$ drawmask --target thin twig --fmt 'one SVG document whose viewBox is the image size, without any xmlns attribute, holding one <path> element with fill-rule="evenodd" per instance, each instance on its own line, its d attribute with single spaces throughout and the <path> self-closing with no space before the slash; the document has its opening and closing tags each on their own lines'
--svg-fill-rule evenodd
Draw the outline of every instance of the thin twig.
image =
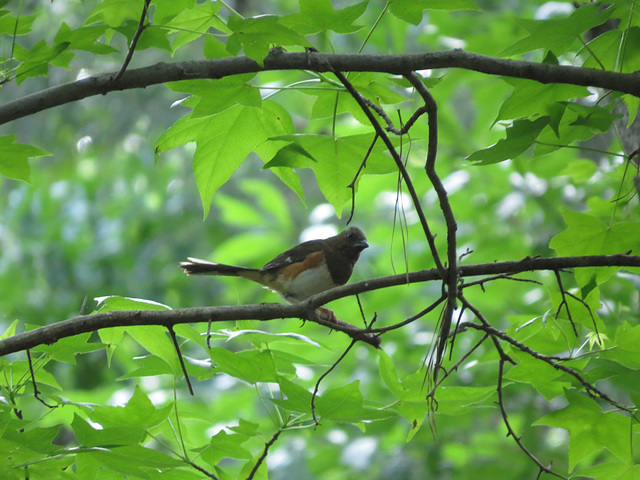
<svg viewBox="0 0 640 480">
<path fill-rule="evenodd" d="M 562 300 L 556 312 L 555 317 L 557 319 L 561 309 L 564 304 L 569 320 L 573 329 L 575 336 L 578 337 L 578 333 L 569 308 L 568 304 L 566 300 L 566 295 L 565 290 L 563 286 L 559 271 L 554 269 L 555 276 L 562 296 Z"/>
<path fill-rule="evenodd" d="M 353 217 L 355 209 L 355 185 L 358 178 L 363 168 L 366 168 L 366 163 L 373 149 L 378 138 L 378 135 L 376 134 L 356 173 L 352 181 L 347 187 L 351 189 L 352 193 L 351 212 L 346 224 L 349 225 Z"/>
<path fill-rule="evenodd" d="M 316 427 L 320 425 L 316 415 L 315 405 L 315 401 L 321 381 L 342 361 L 350 350 L 355 344 L 357 340 L 352 340 L 341 356 L 337 359 L 331 367 L 319 377 L 315 385 L 311 400 L 311 409 L 314 422 Z"/>
<path fill-rule="evenodd" d="M 621 410 L 626 412 L 638 421 L 632 408 L 627 407 L 615 401 L 604 392 L 591 383 L 586 381 L 578 372 L 573 369 L 559 363 L 557 358 L 543 355 L 527 346 L 505 333 L 489 325 L 480 325 L 468 322 L 464 322 L 461 326 L 483 331 L 512 345 L 536 359 L 544 362 L 556 369 L 566 373 L 575 378 L 584 387 L 587 394 L 593 398 L 599 398 Z"/>
<path fill-rule="evenodd" d="M 366 331 L 373 334 L 381 334 L 393 330 L 400 328 L 414 322 L 432 311 L 446 299 L 444 295 L 423 310 L 399 323 L 394 324 L 390 326 L 377 328 L 370 328 Z"/>
<path fill-rule="evenodd" d="M 465 283 L 463 283 L 458 287 L 462 290 L 472 286 L 480 286 L 483 292 L 485 291 L 484 285 L 485 283 L 501 279 L 504 279 L 518 282 L 529 283 L 534 283 L 542 286 L 542 282 L 532 279 L 526 279 L 515 277 L 511 274 L 500 274 L 481 279 L 476 281 Z"/>
<path fill-rule="evenodd" d="M 49 408 L 56 408 L 56 405 L 50 405 L 38 396 L 41 392 L 38 390 L 35 376 L 31 355 L 29 349 L 26 350 L 27 355 L 29 368 L 31 376 L 34 393 L 34 397 L 40 402 L 44 405 Z"/>
<path fill-rule="evenodd" d="M 447 226 L 447 252 L 448 270 L 444 273 L 443 278 L 447 292 L 447 302 L 441 323 L 434 367 L 434 380 L 437 380 L 437 375 L 444 353 L 452 323 L 453 313 L 457 308 L 458 286 L 458 274 L 457 241 L 456 237 L 457 225 L 444 185 L 435 170 L 435 164 L 437 155 L 438 141 L 437 102 L 422 81 L 414 72 L 408 72 L 405 76 L 422 98 L 427 109 L 428 125 L 428 147 L 425 168 L 426 173 L 434 188 L 438 197 L 440 206 Z"/>
<path fill-rule="evenodd" d="M 265 461 L 269 448 L 275 443 L 282 432 L 279 428 L 274 434 L 269 441 L 265 443 L 265 446 L 261 455 L 252 469 L 249 475 L 246 480 L 252 480 L 261 464 Z"/>
<path fill-rule="evenodd" d="M 460 293 L 459 297 L 464 307 L 472 311 L 476 318 L 481 322 L 483 327 L 489 329 L 493 329 L 482 313 L 473 305 Z M 496 338 L 492 334 L 492 340 L 497 351 L 498 351 L 500 358 L 505 360 L 514 365 L 516 365 L 515 361 L 505 353 L 502 347 Z M 465 325 L 469 322 L 466 322 L 460 325 Z"/>
<path fill-rule="evenodd" d="M 544 466 L 524 445 L 521 440 L 521 436 L 517 436 L 510 423 L 504 402 L 503 393 L 503 382 L 504 366 L 505 360 L 502 358 L 499 359 L 499 368 L 497 386 L 498 399 L 497 403 L 499 407 L 503 420 L 508 432 L 506 436 L 511 436 L 522 451 L 539 467 L 540 471 L 544 471 L 546 473 L 566 480 L 568 478 L 551 470 L 551 466 Z"/>
<path fill-rule="evenodd" d="M 437 389 L 439 385 L 443 383 L 443 381 L 455 371 L 459 368 L 459 367 L 476 349 L 480 347 L 483 342 L 491 335 L 485 332 L 485 335 L 458 360 L 455 365 L 448 370 L 444 374 L 433 387 L 430 392 L 425 396 L 428 398 L 434 396 Z"/>
<path fill-rule="evenodd" d="M 172 326 L 169 326 L 168 329 L 178 356 L 182 370 L 184 374 L 189 391 L 192 396 L 194 396 L 194 393 L 192 385 L 185 366 L 184 359 L 179 346 L 176 335 Z"/>
<path fill-rule="evenodd" d="M 149 5 L 152 0 L 144 0 L 143 10 L 141 16 L 138 27 L 134 35 L 126 57 L 124 62 L 120 70 L 113 79 L 114 82 L 117 82 L 122 76 L 125 72 L 132 58 L 139 39 L 146 26 L 144 23 L 146 18 Z"/>
<path fill-rule="evenodd" d="M 599 334 L 595 318 L 592 312 L 591 308 L 584 300 L 569 292 L 566 292 L 566 295 L 570 296 L 570 297 L 579 302 L 585 307 L 591 317 L 594 328 L 595 333 L 599 336 Z"/>
<path fill-rule="evenodd" d="M 219 477 L 200 466 L 191 461 L 187 461 L 192 467 L 205 475 L 210 478 L 214 480 L 219 480 Z"/>
<path fill-rule="evenodd" d="M 435 244 L 435 239 L 429 227 L 417 193 L 413 185 L 411 178 L 390 138 L 372 113 L 363 97 L 340 71 L 333 70 L 334 74 L 346 88 L 359 105 L 369 120 L 378 135 L 380 136 L 395 162 L 397 167 L 401 173 L 413 202 L 421 224 L 427 238 L 433 258 L 437 268 L 445 279 L 446 271 L 439 257 Z"/>
</svg>

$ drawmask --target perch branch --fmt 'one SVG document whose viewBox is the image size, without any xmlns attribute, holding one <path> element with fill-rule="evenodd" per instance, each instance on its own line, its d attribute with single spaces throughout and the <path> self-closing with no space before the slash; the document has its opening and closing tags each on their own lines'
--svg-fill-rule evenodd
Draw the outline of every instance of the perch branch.
<svg viewBox="0 0 640 480">
<path fill-rule="evenodd" d="M 286 318 L 303 318 L 351 335 L 362 336 L 365 341 L 371 337 L 363 336 L 378 333 L 377 329 L 361 329 L 346 322 L 339 323 L 325 322 L 315 316 L 315 308 L 337 299 L 369 291 L 396 286 L 442 279 L 437 269 L 430 269 L 401 274 L 375 278 L 343 286 L 323 292 L 297 304 L 269 304 L 189 308 L 172 310 L 118 311 L 77 316 L 73 318 L 47 325 L 0 340 L 0 356 L 20 351 L 43 344 L 51 344 L 63 338 L 110 327 L 140 325 L 155 325 L 167 327 L 184 323 L 215 322 L 251 319 L 265 321 Z M 461 266 L 459 272 L 461 277 L 508 274 L 512 274 L 540 270 L 550 270 L 585 267 L 640 267 L 640 256 L 619 254 L 594 256 L 538 258 L 526 257 L 521 260 Z"/>
</svg>

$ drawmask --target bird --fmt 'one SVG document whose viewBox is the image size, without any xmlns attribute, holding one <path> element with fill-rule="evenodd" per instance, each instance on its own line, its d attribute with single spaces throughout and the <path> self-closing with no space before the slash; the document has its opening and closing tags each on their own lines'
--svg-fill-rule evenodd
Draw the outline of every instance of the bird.
<svg viewBox="0 0 640 480">
<path fill-rule="evenodd" d="M 208 275 L 242 277 L 262 285 L 278 293 L 289 303 L 301 302 L 311 296 L 346 283 L 352 275 L 353 269 L 362 251 L 369 247 L 364 234 L 358 227 L 352 226 L 329 238 L 306 241 L 278 255 L 260 269 L 212 262 L 191 257 L 179 265 L 187 275 Z"/>
</svg>

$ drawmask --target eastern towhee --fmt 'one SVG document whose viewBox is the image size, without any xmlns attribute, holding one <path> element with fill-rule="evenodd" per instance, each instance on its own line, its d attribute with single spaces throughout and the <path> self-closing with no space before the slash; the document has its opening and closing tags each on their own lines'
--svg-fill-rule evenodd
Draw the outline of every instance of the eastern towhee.
<svg viewBox="0 0 640 480">
<path fill-rule="evenodd" d="M 187 275 L 239 276 L 257 282 L 278 293 L 286 300 L 291 303 L 299 302 L 313 295 L 346 283 L 352 274 L 354 266 L 363 250 L 368 247 L 364 233 L 358 228 L 352 226 L 337 235 L 321 240 L 306 241 L 282 253 L 259 269 L 216 263 L 189 257 L 187 262 L 179 263 Z"/>
</svg>

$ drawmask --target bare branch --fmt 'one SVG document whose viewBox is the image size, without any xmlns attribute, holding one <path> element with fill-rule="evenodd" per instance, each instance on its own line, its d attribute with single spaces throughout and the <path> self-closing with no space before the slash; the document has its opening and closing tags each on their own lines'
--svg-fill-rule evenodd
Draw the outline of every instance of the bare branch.
<svg viewBox="0 0 640 480">
<path fill-rule="evenodd" d="M 169 326 L 168 329 L 175 349 L 178 356 L 181 367 L 191 396 L 194 396 L 194 393 L 190 378 L 189 378 L 188 374 L 184 360 L 176 335 L 174 331 L 173 326 Z"/>
<path fill-rule="evenodd" d="M 353 340 L 338 359 L 334 362 L 332 366 L 319 377 L 315 385 L 314 390 L 312 394 L 311 401 L 311 410 L 314 422 L 316 427 L 320 425 L 316 415 L 315 402 L 321 381 L 343 360 L 354 345 L 357 341 Z"/>
<path fill-rule="evenodd" d="M 573 329 L 575 336 L 578 337 L 578 333 L 574 322 L 571 313 L 569 306 L 566 300 L 566 294 L 561 278 L 559 270 L 555 270 L 554 272 L 562 298 L 562 300 L 556 312 L 555 318 L 557 319 L 561 309 L 563 304 L 564 305 L 569 320 Z"/>
<path fill-rule="evenodd" d="M 461 325 L 463 327 L 467 327 L 483 331 L 512 345 L 536 359 L 544 362 L 556 369 L 566 373 L 575 378 L 584 387 L 587 394 L 593 398 L 600 398 L 618 409 L 626 412 L 637 420 L 634 412 L 632 408 L 625 406 L 614 400 L 593 384 L 589 382 L 575 370 L 559 363 L 554 358 L 541 354 L 520 342 L 503 332 L 489 325 L 480 325 L 468 322 Z"/>
<path fill-rule="evenodd" d="M 144 22 L 147 16 L 148 8 L 151 0 L 144 0 L 143 10 L 141 16 L 138 27 L 133 37 L 126 57 L 120 70 L 113 79 L 115 83 L 120 79 L 125 72 L 132 58 L 139 39 L 146 26 Z"/>
<path fill-rule="evenodd" d="M 522 451 L 537 465 L 541 472 L 553 475 L 559 478 L 566 479 L 567 477 L 561 475 L 551 470 L 551 466 L 544 466 L 524 445 L 521 440 L 521 436 L 517 436 L 510 423 L 504 402 L 503 393 L 503 384 L 504 366 L 505 360 L 501 358 L 499 361 L 499 368 L 497 385 L 498 401 L 497 403 L 499 407 L 503 420 L 503 422 L 507 428 L 507 436 L 511 436 Z"/>
<path fill-rule="evenodd" d="M 431 253 L 437 268 L 441 273 L 441 277 L 445 279 L 446 273 L 438 254 L 435 244 L 435 238 L 430 229 L 423 210 L 418 196 L 410 176 L 405 167 L 395 147 L 386 133 L 369 108 L 363 96 L 359 93 L 342 73 L 338 71 L 333 71 L 334 74 L 346 88 L 359 105 L 368 118 L 374 128 L 377 135 L 382 139 L 395 162 L 397 167 L 400 172 L 408 190 L 430 247 Z"/>
<path fill-rule="evenodd" d="M 438 137 L 437 104 L 434 98 L 419 77 L 415 73 L 410 73 L 405 76 L 410 82 L 423 99 L 427 111 L 428 121 L 428 148 L 425 169 L 426 173 L 434 188 L 438 197 L 440 206 L 447 226 L 447 251 L 448 269 L 443 278 L 446 284 L 447 302 L 439 332 L 439 341 L 437 346 L 434 367 L 434 381 L 437 381 L 437 375 L 441 364 L 452 323 L 453 313 L 457 308 L 458 287 L 457 248 L 457 224 L 449 202 L 448 195 L 441 180 L 435 170 L 435 165 L 437 154 Z"/>
<path fill-rule="evenodd" d="M 261 464 L 264 462 L 268 453 L 270 447 L 275 443 L 282 432 L 279 428 L 274 434 L 269 441 L 265 443 L 265 446 L 261 455 L 256 462 L 256 463 L 252 469 L 246 480 L 252 480 Z"/>
<path fill-rule="evenodd" d="M 141 88 L 173 81 L 203 78 L 217 79 L 228 76 L 270 70 L 310 70 L 318 72 L 337 71 L 362 71 L 398 74 L 425 69 L 458 68 L 476 71 L 492 75 L 529 79 L 544 83 L 559 83 L 599 87 L 640 96 L 640 74 L 633 73 L 625 74 L 572 66 L 544 64 L 526 61 L 500 59 L 454 49 L 446 51 L 399 55 L 325 54 L 308 55 L 304 52 L 285 52 L 271 53 L 265 58 L 263 67 L 253 60 L 243 56 L 237 57 L 170 63 L 162 62 L 151 66 L 129 70 L 122 75 L 118 82 L 112 82 L 116 72 L 103 73 L 74 82 L 50 88 L 6 103 L 0 107 L 0 125 L 53 107 L 88 97 L 126 89 Z"/>
</svg>

